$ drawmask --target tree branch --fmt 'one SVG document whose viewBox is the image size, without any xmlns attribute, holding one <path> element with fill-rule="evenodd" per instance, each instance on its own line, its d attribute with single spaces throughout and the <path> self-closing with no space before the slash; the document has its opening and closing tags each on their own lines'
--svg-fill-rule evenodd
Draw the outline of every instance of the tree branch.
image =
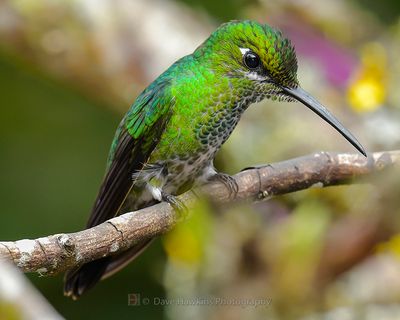
<svg viewBox="0 0 400 320">
<path fill-rule="evenodd" d="M 13 242 L 9 241 L 0 242 L 0 259 L 7 259 L 12 261 L 25 272 L 36 272 L 42 275 L 51 275 L 108 255 L 116 254 L 129 248 L 140 241 L 166 233 L 177 223 L 180 217 L 167 203 L 162 203 L 134 212 L 127 213 L 109 220 L 93 228 L 73 233 L 58 234 L 31 240 L 26 239 Z M 331 153 L 322 152 L 277 163 L 258 167 L 248 168 L 234 176 L 239 186 L 239 191 L 234 199 L 231 199 L 228 191 L 223 184 L 217 182 L 203 186 L 201 190 L 217 203 L 225 203 L 242 200 L 253 201 L 262 200 L 277 195 L 284 194 L 313 187 L 323 187 L 350 183 L 355 180 L 400 163 L 400 150 L 372 153 L 366 158 L 357 154 Z M 189 191 L 179 196 L 189 209 L 192 208 L 197 199 L 193 192 Z"/>
</svg>

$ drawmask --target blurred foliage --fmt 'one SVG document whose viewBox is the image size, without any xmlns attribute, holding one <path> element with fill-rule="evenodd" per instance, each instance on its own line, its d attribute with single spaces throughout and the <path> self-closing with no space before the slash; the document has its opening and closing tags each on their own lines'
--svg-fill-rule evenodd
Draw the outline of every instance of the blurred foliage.
<svg viewBox="0 0 400 320">
<path fill-rule="evenodd" d="M 20 313 L 13 304 L 0 301 L 0 319 L 15 320 L 23 319 Z"/>
<path fill-rule="evenodd" d="M 192 211 L 191 216 L 186 220 L 177 225 L 177 226 L 164 237 L 163 242 L 168 258 L 178 263 L 190 264 L 198 264 L 204 257 L 204 247 L 208 244 L 210 236 L 210 230 L 212 226 L 212 219 L 210 216 L 210 208 L 205 201 L 199 201 L 196 207 Z"/>
<path fill-rule="evenodd" d="M 230 0 L 224 1 L 202 0 L 178 0 L 200 10 L 205 10 L 218 21 L 222 22 L 240 18 L 242 14 L 244 8 L 249 5 L 253 4 L 257 2 L 256 0 Z"/>
<path fill-rule="evenodd" d="M 248 18 L 270 23 L 282 29 L 295 44 L 299 60 L 299 79 L 302 86 L 329 107 L 360 139 L 369 151 L 400 148 L 400 60 L 400 30 L 399 7 L 396 1 L 345 0 L 297 1 L 232 0 L 228 1 L 168 0 L 95 2 L 91 1 L 0 1 L 0 177 L 1 211 L 4 222 L 0 226 L 1 240 L 10 240 L 78 230 L 84 225 L 102 178 L 109 145 L 122 114 L 140 91 L 176 59 L 194 50 L 219 23 L 231 19 Z M 400 319 L 399 200 L 399 169 L 378 174 L 370 184 L 308 190 L 259 203 L 220 208 L 202 201 L 190 218 L 152 246 L 133 264 L 97 286 L 77 303 L 62 297 L 62 277 L 46 278 L 30 275 L 30 279 L 62 315 L 69 319 L 99 318 L 206 319 Z M 354 151 L 335 131 L 301 105 L 265 101 L 250 108 L 218 156 L 216 163 L 220 170 L 232 173 L 250 165 L 278 161 L 319 150 Z M 265 301 L 262 306 L 209 303 L 186 305 L 171 303 L 128 306 L 128 296 L 137 292 L 141 297 L 173 299 L 190 298 L 194 299 L 229 298 Z M 0 302 L 0 318 L 13 318 L 7 311 Z"/>
<path fill-rule="evenodd" d="M 384 23 L 389 25 L 395 23 L 400 16 L 400 3 L 395 0 L 386 0 L 384 4 L 373 0 L 358 0 L 356 1 L 367 8 L 377 16 Z"/>
</svg>

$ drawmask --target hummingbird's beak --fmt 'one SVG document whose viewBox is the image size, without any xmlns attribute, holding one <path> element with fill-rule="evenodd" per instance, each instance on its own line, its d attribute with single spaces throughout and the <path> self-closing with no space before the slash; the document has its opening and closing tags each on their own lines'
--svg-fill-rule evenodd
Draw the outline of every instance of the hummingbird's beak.
<svg viewBox="0 0 400 320">
<path fill-rule="evenodd" d="M 332 115 L 329 110 L 325 108 L 325 107 L 309 94 L 305 91 L 299 87 L 295 88 L 285 87 L 281 87 L 285 94 L 291 97 L 300 102 L 306 106 L 318 115 L 332 126 L 346 139 L 362 154 L 367 157 L 366 153 L 363 147 L 353 135 Z"/>
</svg>

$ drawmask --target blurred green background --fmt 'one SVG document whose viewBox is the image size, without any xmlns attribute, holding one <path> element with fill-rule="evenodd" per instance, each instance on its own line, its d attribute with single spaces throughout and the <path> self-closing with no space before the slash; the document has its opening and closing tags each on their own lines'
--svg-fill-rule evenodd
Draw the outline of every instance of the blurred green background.
<svg viewBox="0 0 400 320">
<path fill-rule="evenodd" d="M 231 19 L 253 19 L 279 27 L 295 43 L 299 60 L 299 78 L 302 86 L 330 108 L 360 140 L 368 151 L 400 149 L 400 18 L 399 1 L 294 1 L 233 0 L 225 1 L 172 0 L 130 1 L 0 1 L 0 193 L 1 209 L 0 240 L 14 240 L 80 230 L 84 226 L 102 178 L 109 146 L 119 120 L 140 91 L 175 60 L 191 52 L 221 23 Z M 191 219 L 154 244 L 130 266 L 97 286 L 79 301 L 74 302 L 62 296 L 62 276 L 44 278 L 34 274 L 27 276 L 63 317 L 70 319 L 143 319 L 400 319 L 400 225 L 399 170 L 381 173 L 369 184 L 309 190 L 252 205 L 241 205 L 228 209 L 209 207 L 206 203 L 199 204 Z M 232 174 L 249 165 L 274 162 L 322 150 L 354 152 L 351 146 L 336 132 L 300 104 L 264 102 L 250 108 L 216 160 L 218 169 Z M 139 293 L 141 298 L 191 299 L 228 298 L 269 301 L 265 306 L 199 305 L 192 306 L 166 305 L 128 306 L 128 294 Z"/>
</svg>

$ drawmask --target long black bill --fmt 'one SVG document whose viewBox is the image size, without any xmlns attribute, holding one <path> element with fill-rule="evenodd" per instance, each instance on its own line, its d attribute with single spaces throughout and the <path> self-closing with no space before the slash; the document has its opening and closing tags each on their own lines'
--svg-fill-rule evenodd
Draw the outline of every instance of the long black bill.
<svg viewBox="0 0 400 320">
<path fill-rule="evenodd" d="M 305 91 L 299 87 L 296 88 L 282 87 L 282 89 L 287 95 L 292 97 L 306 106 L 326 121 L 332 126 L 346 139 L 362 154 L 367 157 L 366 153 L 363 147 L 353 135 L 332 115 L 328 109 L 327 109 L 314 98 Z"/>
</svg>

